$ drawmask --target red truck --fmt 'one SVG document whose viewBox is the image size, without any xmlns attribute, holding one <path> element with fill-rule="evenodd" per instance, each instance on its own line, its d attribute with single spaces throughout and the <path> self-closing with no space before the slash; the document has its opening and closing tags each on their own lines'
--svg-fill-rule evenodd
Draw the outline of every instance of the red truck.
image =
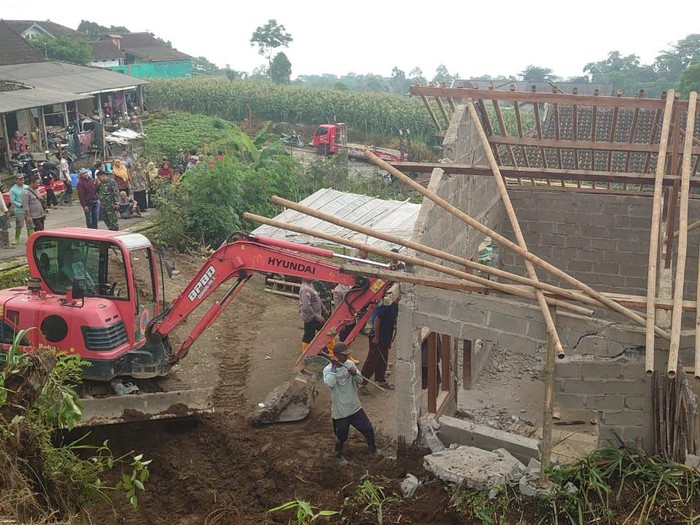
<svg viewBox="0 0 700 525">
<path fill-rule="evenodd" d="M 386 148 L 381 148 L 368 145 L 348 143 L 347 125 L 344 123 L 337 123 L 335 124 L 323 124 L 318 126 L 315 131 L 312 138 L 312 146 L 317 149 L 318 154 L 326 156 L 337 153 L 340 151 L 346 151 L 349 157 L 361 160 L 365 160 L 364 153 L 365 149 L 369 149 L 373 153 L 383 160 L 390 162 L 397 162 L 408 160 L 408 153 L 396 149 Z"/>
</svg>

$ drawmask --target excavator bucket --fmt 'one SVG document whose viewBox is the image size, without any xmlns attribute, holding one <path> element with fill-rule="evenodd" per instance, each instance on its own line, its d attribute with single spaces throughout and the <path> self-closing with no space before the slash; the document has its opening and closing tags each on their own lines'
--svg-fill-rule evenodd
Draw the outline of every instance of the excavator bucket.
<svg viewBox="0 0 700 525">
<path fill-rule="evenodd" d="M 268 424 L 298 421 L 307 417 L 310 412 L 310 405 L 315 384 L 321 376 L 323 369 L 329 361 L 321 356 L 314 356 L 306 358 L 304 367 L 299 375 L 275 388 L 267 397 L 250 419 L 250 425 L 259 426 Z"/>
<path fill-rule="evenodd" d="M 187 417 L 202 413 L 213 413 L 213 397 L 214 387 L 163 392 L 141 393 L 103 397 L 93 397 L 81 399 L 83 410 L 82 418 L 76 426 L 91 426 L 159 419 L 166 419 Z"/>
</svg>

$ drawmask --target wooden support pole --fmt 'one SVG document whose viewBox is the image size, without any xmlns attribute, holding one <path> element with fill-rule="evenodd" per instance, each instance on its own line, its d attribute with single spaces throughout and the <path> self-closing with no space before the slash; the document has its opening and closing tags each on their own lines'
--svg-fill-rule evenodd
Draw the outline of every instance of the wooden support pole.
<svg viewBox="0 0 700 525">
<path fill-rule="evenodd" d="M 695 317 L 696 321 L 695 334 L 695 347 L 694 370 L 694 376 L 696 380 L 700 380 L 700 308 L 697 308 Z M 696 297 L 700 298 L 700 256 L 699 254 L 698 265 L 698 281 L 696 287 Z"/>
<path fill-rule="evenodd" d="M 476 110 L 471 99 L 467 99 L 467 107 L 491 168 L 504 205 L 515 235 L 518 246 L 527 253 L 528 248 L 520 227 L 519 222 L 511 201 L 509 195 L 487 137 L 480 123 Z M 544 318 L 547 332 L 551 337 L 557 353 L 560 358 L 564 358 L 564 351 L 544 295 L 541 289 L 536 289 L 535 294 Z M 539 280 L 533 264 L 530 260 L 524 259 L 527 272 L 532 282 L 538 284 Z"/>
<path fill-rule="evenodd" d="M 676 374 L 680 341 L 681 324 L 683 313 L 682 303 L 683 299 L 688 236 L 687 231 L 688 226 L 689 184 L 691 174 L 692 138 L 694 134 L 695 118 L 697 103 L 697 93 L 693 91 L 689 96 L 688 114 L 682 164 L 681 178 L 679 220 L 679 235 L 674 288 L 671 333 L 667 373 L 670 378 L 674 378 Z"/>
<path fill-rule="evenodd" d="M 514 295 L 535 300 L 534 293 L 515 286 L 499 283 L 441 265 L 402 254 L 398 254 L 387 250 L 371 246 L 358 242 L 295 225 L 285 223 L 246 212 L 243 216 L 245 219 L 312 236 L 332 242 L 379 255 L 389 259 L 396 259 L 411 264 L 424 267 L 482 285 L 507 294 Z M 581 313 L 581 307 L 552 298 L 546 298 L 547 301 L 560 307 Z"/>
<path fill-rule="evenodd" d="M 594 289 L 532 253 L 521 248 L 515 243 L 476 220 L 425 188 L 418 183 L 375 155 L 370 150 L 365 150 L 364 155 L 373 163 L 416 191 L 434 202 L 447 211 L 477 230 L 489 236 L 496 242 L 546 270 L 557 277 L 594 298 L 612 310 L 624 315 L 642 326 L 646 325 L 646 318 L 617 303 Z M 656 326 L 654 331 L 660 336 L 666 339 L 670 339 L 670 334 Z"/>
<path fill-rule="evenodd" d="M 440 362 L 441 370 L 441 391 L 447 392 L 451 390 L 451 370 L 450 366 L 451 360 L 451 337 L 446 334 L 441 334 L 441 358 Z"/>
<path fill-rule="evenodd" d="M 674 90 L 668 90 L 664 112 L 655 177 L 654 192 L 652 211 L 647 283 L 646 340 L 645 369 L 647 375 L 653 374 L 655 339 L 654 335 L 656 315 L 656 292 L 658 273 L 658 253 L 661 221 L 662 195 L 662 182 L 664 175 L 671 118 L 674 100 Z"/>
<path fill-rule="evenodd" d="M 570 290 L 565 289 L 543 282 L 535 282 L 528 278 L 460 257 L 407 239 L 368 228 L 303 205 L 272 195 L 270 202 L 322 220 L 341 227 L 395 244 L 400 245 L 431 256 L 452 262 L 462 266 L 498 277 L 544 290 L 565 298 L 596 306 L 603 304 L 583 294 Z"/>
<path fill-rule="evenodd" d="M 437 413 L 437 396 L 438 392 L 437 369 L 438 365 L 437 354 L 437 333 L 431 332 L 428 336 L 428 354 L 427 358 L 428 372 L 428 413 Z"/>
<path fill-rule="evenodd" d="M 463 340 L 463 350 L 462 377 L 462 389 L 467 390 L 472 388 L 472 361 L 473 357 L 472 352 L 473 345 L 471 340 Z"/>
<path fill-rule="evenodd" d="M 546 351 L 546 357 L 544 375 L 544 383 L 545 389 L 544 393 L 543 416 L 542 439 L 539 483 L 540 487 L 545 487 L 548 482 L 547 470 L 550 464 L 552 449 L 552 439 L 553 417 L 555 368 L 556 361 L 554 344 L 549 334 L 547 334 Z M 556 315 L 555 308 L 552 313 L 553 319 Z"/>
</svg>

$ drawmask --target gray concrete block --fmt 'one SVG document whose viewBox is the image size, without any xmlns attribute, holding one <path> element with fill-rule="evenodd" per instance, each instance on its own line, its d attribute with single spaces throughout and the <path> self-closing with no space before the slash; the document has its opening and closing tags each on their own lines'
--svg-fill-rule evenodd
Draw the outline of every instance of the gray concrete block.
<svg viewBox="0 0 700 525">
<path fill-rule="evenodd" d="M 585 403 L 586 409 L 593 410 L 607 411 L 610 410 L 624 410 L 624 396 L 606 395 L 591 395 L 586 398 Z M 606 420 L 606 423 L 613 424 L 612 422 Z"/>
<path fill-rule="evenodd" d="M 607 251 L 611 250 L 615 250 L 617 242 L 615 239 L 603 238 L 592 238 L 590 242 L 590 248 L 593 250 Z"/>
<path fill-rule="evenodd" d="M 450 304 L 444 301 L 434 298 L 427 297 L 424 295 L 416 296 L 416 302 L 415 309 L 417 312 L 426 313 L 432 315 L 448 317 Z"/>
<path fill-rule="evenodd" d="M 462 446 L 457 448 L 434 453 L 424 456 L 423 463 L 425 469 L 444 481 L 479 490 L 487 489 L 491 487 L 520 479 L 525 471 L 525 465 L 511 456 L 485 450 L 469 446 Z"/>
<path fill-rule="evenodd" d="M 488 320 L 489 326 L 494 329 L 515 334 L 526 334 L 527 330 L 527 320 L 520 317 L 516 317 L 505 315 L 500 313 L 492 312 Z"/>
<path fill-rule="evenodd" d="M 581 370 L 581 377 L 584 381 L 589 379 L 593 381 L 604 378 L 613 379 L 622 377 L 622 368 L 620 365 L 609 362 L 604 362 L 591 363 L 583 363 Z"/>
<path fill-rule="evenodd" d="M 560 406 L 569 410 L 586 410 L 586 396 L 580 395 L 560 394 L 555 392 L 555 403 Z"/>
<path fill-rule="evenodd" d="M 539 459 L 538 441 L 533 439 L 480 425 L 449 416 L 439 417 L 440 427 L 437 432 L 442 442 L 447 445 L 451 444 L 466 445 L 488 450 L 492 450 L 503 447 L 521 461 L 527 463 L 530 458 Z"/>
<path fill-rule="evenodd" d="M 625 408 L 632 410 L 650 410 L 652 405 L 651 396 L 625 396 Z"/>
<path fill-rule="evenodd" d="M 650 383 L 643 380 L 631 381 L 627 380 L 623 381 L 618 381 L 613 380 L 609 381 L 601 381 L 596 383 L 600 393 L 607 394 L 631 396 L 643 396 L 650 395 L 651 391 L 651 387 Z"/>
<path fill-rule="evenodd" d="M 449 317 L 454 320 L 468 322 L 474 324 L 485 324 L 487 320 L 487 311 L 484 309 L 472 304 L 460 303 L 453 303 L 449 312 Z"/>
<path fill-rule="evenodd" d="M 589 248 L 591 243 L 591 239 L 584 237 L 567 237 L 566 242 L 566 248 Z"/>
<path fill-rule="evenodd" d="M 576 346 L 573 350 L 580 355 L 590 355 L 604 357 L 612 357 L 622 353 L 624 346 L 620 343 L 615 341 L 611 341 L 605 337 L 598 335 L 589 335 L 581 338 Z"/>
<path fill-rule="evenodd" d="M 555 366 L 555 376 L 558 378 L 571 378 L 581 380 L 582 362 L 568 358 L 564 358 L 564 359 L 556 361 Z"/>
<path fill-rule="evenodd" d="M 601 423 L 610 426 L 641 426 L 645 424 L 646 420 L 644 412 L 639 410 L 631 411 L 621 410 L 612 412 L 608 411 L 601 413 Z"/>
</svg>

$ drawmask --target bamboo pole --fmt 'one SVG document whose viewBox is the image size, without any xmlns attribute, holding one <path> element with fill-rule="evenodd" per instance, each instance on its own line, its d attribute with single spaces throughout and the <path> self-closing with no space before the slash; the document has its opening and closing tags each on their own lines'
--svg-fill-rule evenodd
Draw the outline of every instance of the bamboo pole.
<svg viewBox="0 0 700 525">
<path fill-rule="evenodd" d="M 517 287 L 496 282 L 441 265 L 406 255 L 400 254 L 354 241 L 300 226 L 286 223 L 246 212 L 243 216 L 245 219 L 312 236 L 329 241 L 373 253 L 387 258 L 400 260 L 417 266 L 421 266 L 485 286 L 504 293 L 534 300 L 536 298 L 534 293 Z M 549 297 L 547 301 L 557 305 L 558 307 L 585 314 L 586 310 L 580 307 Z"/>
<path fill-rule="evenodd" d="M 667 373 L 671 379 L 676 376 L 680 343 L 681 324 L 683 313 L 682 304 L 683 298 L 688 235 L 687 236 L 688 221 L 689 187 L 691 167 L 691 162 L 696 109 L 697 103 L 697 93 L 693 91 L 689 94 L 688 117 L 686 123 L 686 131 L 682 163 L 680 197 L 678 251 L 677 255 L 671 330 L 671 335 Z"/>
<path fill-rule="evenodd" d="M 437 204 L 444 209 L 479 231 L 489 236 L 495 241 L 548 271 L 557 277 L 589 295 L 612 310 L 624 315 L 642 326 L 646 325 L 645 317 L 619 304 L 582 282 L 532 253 L 521 248 L 515 243 L 453 206 L 443 199 L 426 189 L 398 170 L 369 151 L 365 150 L 364 156 L 376 165 Z M 660 336 L 666 339 L 670 339 L 670 335 L 659 327 L 655 327 L 655 332 Z"/>
<path fill-rule="evenodd" d="M 370 268 L 363 266 L 341 264 L 341 270 L 345 273 L 368 277 L 368 276 L 386 280 L 402 282 L 410 284 L 426 286 L 456 291 L 457 290 L 483 294 L 487 292 L 487 288 L 483 286 L 474 284 L 455 279 L 432 277 L 422 277 L 406 272 L 399 272 L 377 268 Z M 571 311 L 582 315 L 593 316 L 593 311 L 564 302 L 552 297 L 547 296 L 548 302 L 551 306 L 556 307 L 570 308 Z M 534 298 L 534 292 L 531 297 Z"/>
<path fill-rule="evenodd" d="M 696 308 L 696 313 L 695 320 L 696 318 L 695 337 L 695 348 L 694 371 L 694 376 L 696 380 L 700 380 L 700 308 Z M 699 253 L 698 264 L 698 281 L 696 287 L 696 298 L 700 298 L 700 255 Z"/>
<path fill-rule="evenodd" d="M 520 227 L 519 222 L 494 155 L 471 99 L 467 99 L 467 107 L 492 171 L 497 186 L 510 221 L 519 247 L 527 252 L 528 248 Z M 537 300 L 543 315 L 548 335 L 551 339 L 559 358 L 564 358 L 564 351 L 551 314 L 543 293 L 538 287 L 535 291 Z M 532 261 L 524 259 L 525 266 L 529 277 L 535 283 L 540 283 Z"/>
<path fill-rule="evenodd" d="M 460 257 L 407 239 L 368 228 L 300 204 L 277 196 L 272 196 L 269 200 L 273 203 L 319 219 L 356 232 L 395 244 L 404 246 L 419 252 L 449 261 L 469 268 L 512 281 L 544 290 L 562 297 L 577 301 L 594 306 L 600 306 L 601 303 L 583 294 L 542 282 L 534 282 L 528 278 Z"/>
<path fill-rule="evenodd" d="M 543 411 L 542 444 L 540 462 L 540 469 L 539 484 L 541 488 L 545 488 L 548 483 L 548 479 L 547 470 L 551 461 L 552 447 L 552 439 L 554 395 L 555 365 L 556 359 L 554 345 L 551 337 L 547 333 L 546 352 L 546 357 L 544 373 L 544 386 L 545 384 Z M 551 314 L 554 319 L 556 315 L 556 308 Z"/>
</svg>

